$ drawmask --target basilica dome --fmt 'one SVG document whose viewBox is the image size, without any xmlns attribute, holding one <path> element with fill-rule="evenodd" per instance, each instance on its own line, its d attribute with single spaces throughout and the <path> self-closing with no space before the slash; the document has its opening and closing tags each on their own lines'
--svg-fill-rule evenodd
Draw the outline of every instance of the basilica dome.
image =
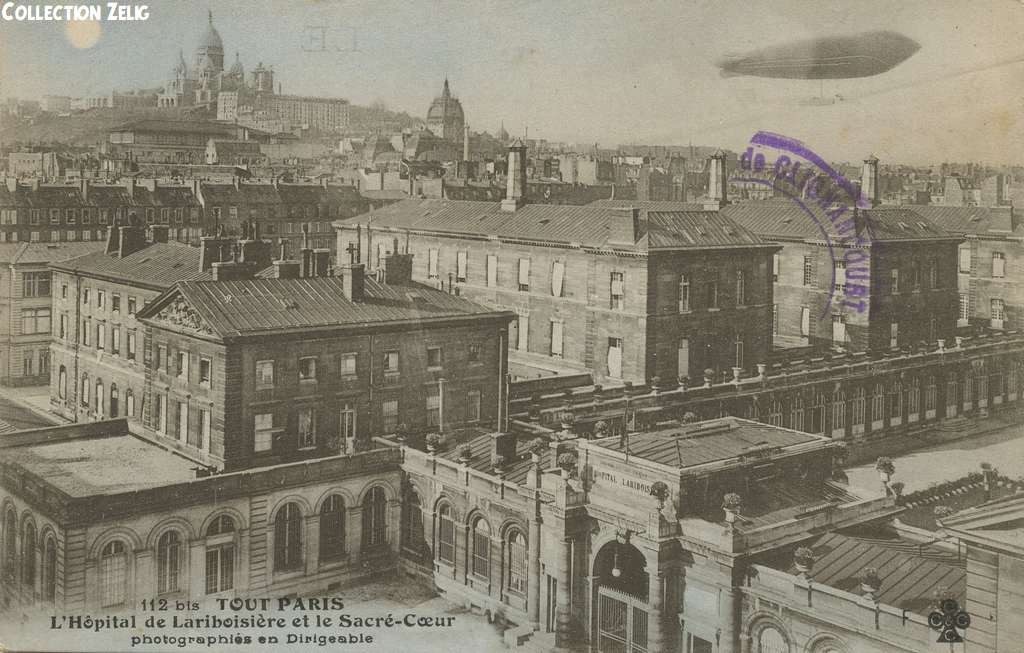
<svg viewBox="0 0 1024 653">
<path fill-rule="evenodd" d="M 204 33 L 199 40 L 198 48 L 215 49 L 223 51 L 223 42 L 221 37 L 212 22 L 212 12 L 210 12 L 208 25 Z"/>
<path fill-rule="evenodd" d="M 426 122 L 427 127 L 435 136 L 452 141 L 462 142 L 465 119 L 462 106 L 458 99 L 452 96 L 447 78 L 445 80 L 442 94 L 434 99 L 427 113 Z"/>
</svg>

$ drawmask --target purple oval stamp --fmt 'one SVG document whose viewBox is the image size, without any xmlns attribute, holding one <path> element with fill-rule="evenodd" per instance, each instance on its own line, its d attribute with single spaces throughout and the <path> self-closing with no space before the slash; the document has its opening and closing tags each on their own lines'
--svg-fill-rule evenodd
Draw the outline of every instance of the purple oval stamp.
<svg viewBox="0 0 1024 653">
<path fill-rule="evenodd" d="M 740 157 L 738 171 L 733 180 L 770 186 L 774 193 L 791 201 L 808 216 L 819 232 L 822 245 L 827 248 L 832 264 L 831 279 L 821 315 L 825 317 L 835 304 L 861 312 L 867 311 L 868 283 L 870 276 L 869 256 L 863 251 L 873 240 L 870 219 L 862 210 L 872 208 L 872 201 L 864 195 L 859 185 L 848 179 L 800 141 L 783 135 L 759 131 L 750 140 L 746 150 Z M 837 269 L 843 270 L 844 278 L 837 284 Z"/>
</svg>

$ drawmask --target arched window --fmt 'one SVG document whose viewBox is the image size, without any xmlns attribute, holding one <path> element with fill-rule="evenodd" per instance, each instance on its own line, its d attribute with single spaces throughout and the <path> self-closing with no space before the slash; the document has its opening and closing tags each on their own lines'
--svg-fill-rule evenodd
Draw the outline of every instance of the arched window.
<svg viewBox="0 0 1024 653">
<path fill-rule="evenodd" d="M 319 525 L 319 555 L 321 560 L 327 561 L 334 560 L 344 555 L 345 551 L 345 503 L 340 495 L 331 495 L 324 502 L 320 512 Z"/>
<path fill-rule="evenodd" d="M 801 395 L 797 394 L 793 399 L 790 414 L 790 428 L 794 430 L 802 431 L 804 427 L 804 414 L 803 399 Z"/>
<path fill-rule="evenodd" d="M 23 584 L 30 588 L 34 588 L 36 575 L 36 559 L 35 555 L 36 545 L 36 531 L 33 522 L 26 522 L 23 530 L 22 547 L 22 580 Z"/>
<path fill-rule="evenodd" d="M 883 384 L 879 383 L 874 386 L 872 398 L 872 421 L 877 422 L 884 420 L 884 414 L 885 396 Z"/>
<path fill-rule="evenodd" d="M 402 527 L 402 545 L 403 549 L 413 554 L 418 561 L 425 547 L 422 507 L 417 493 L 410 489 L 407 494 L 405 499 Z"/>
<path fill-rule="evenodd" d="M 3 526 L 3 569 L 5 577 L 10 580 L 16 579 L 17 559 L 17 517 L 13 508 L 8 508 L 5 514 Z"/>
<path fill-rule="evenodd" d="M 129 417 L 135 417 L 135 400 L 133 391 L 130 387 L 125 391 L 126 415 Z"/>
<path fill-rule="evenodd" d="M 275 519 L 274 543 L 275 553 L 275 570 L 280 571 L 300 569 L 302 565 L 302 515 L 298 504 L 291 502 L 284 505 L 278 512 Z"/>
<path fill-rule="evenodd" d="M 440 560 L 454 566 L 455 558 L 455 546 L 454 523 L 451 507 L 447 504 L 440 507 L 438 514 L 438 556 Z"/>
<path fill-rule="evenodd" d="M 893 419 L 900 419 L 902 415 L 902 385 L 898 380 L 893 382 L 890 392 L 890 417 Z"/>
<path fill-rule="evenodd" d="M 63 400 L 66 398 L 67 382 L 67 374 L 65 366 L 61 365 L 59 369 L 57 390 L 59 399 Z"/>
<path fill-rule="evenodd" d="M 105 545 L 102 550 L 99 563 L 100 589 L 100 599 L 101 607 L 110 607 L 122 605 L 126 602 L 127 594 L 127 578 L 128 564 L 127 549 L 122 541 L 115 540 Z"/>
<path fill-rule="evenodd" d="M 94 409 L 97 416 L 103 416 L 104 412 L 104 387 L 101 379 L 97 379 L 95 386 L 95 405 Z"/>
<path fill-rule="evenodd" d="M 180 566 L 181 541 L 177 531 L 168 531 L 159 538 L 157 548 L 158 594 L 174 592 L 178 590 L 178 582 Z"/>
<path fill-rule="evenodd" d="M 866 392 L 864 387 L 857 387 L 854 392 L 854 396 L 852 402 L 852 421 L 854 428 L 863 427 L 865 422 L 866 410 Z"/>
<path fill-rule="evenodd" d="M 479 518 L 473 523 L 472 542 L 472 549 L 471 570 L 474 576 L 485 579 L 489 577 L 490 547 L 490 527 L 484 518 Z"/>
<path fill-rule="evenodd" d="M 90 404 L 89 397 L 90 388 L 88 376 L 88 373 L 83 373 L 81 378 L 80 391 L 80 403 L 82 407 L 88 408 Z"/>
<path fill-rule="evenodd" d="M 774 426 L 782 426 L 783 410 L 783 405 L 781 400 L 777 399 L 772 399 L 769 405 L 769 412 L 767 418 L 768 423 Z"/>
<path fill-rule="evenodd" d="M 212 594 L 233 589 L 233 585 L 235 549 L 235 523 L 229 515 L 220 515 L 214 519 L 208 527 L 206 533 L 206 594 Z"/>
<path fill-rule="evenodd" d="M 781 632 L 776 627 L 768 626 L 761 630 L 758 638 L 757 649 L 757 653 L 789 653 L 789 647 Z"/>
<path fill-rule="evenodd" d="M 116 383 L 112 383 L 110 389 L 110 402 L 109 406 L 110 412 L 110 417 L 115 418 L 119 416 L 120 394 Z"/>
<path fill-rule="evenodd" d="M 46 538 L 42 563 L 42 585 L 43 599 L 48 602 L 54 602 L 56 593 L 56 543 L 53 536 Z"/>
<path fill-rule="evenodd" d="M 527 593 L 527 541 L 522 532 L 516 528 L 510 528 L 506 536 L 506 553 L 505 562 L 507 573 L 507 589 L 522 594 Z"/>
<path fill-rule="evenodd" d="M 367 493 L 363 501 L 362 512 L 363 548 L 387 545 L 387 502 L 383 488 L 376 486 Z"/>
</svg>

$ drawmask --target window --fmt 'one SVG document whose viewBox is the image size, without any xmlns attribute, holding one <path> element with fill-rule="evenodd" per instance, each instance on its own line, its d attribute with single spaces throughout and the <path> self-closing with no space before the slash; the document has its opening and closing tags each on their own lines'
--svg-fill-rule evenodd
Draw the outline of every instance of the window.
<svg viewBox="0 0 1024 653">
<path fill-rule="evenodd" d="M 427 367 L 431 369 L 437 369 L 442 367 L 442 349 L 439 347 L 427 347 Z"/>
<path fill-rule="evenodd" d="M 88 408 L 90 404 L 89 400 L 90 388 L 89 378 L 87 372 L 82 374 L 80 386 L 80 402 L 82 407 Z"/>
<path fill-rule="evenodd" d="M 990 304 L 991 326 L 994 328 L 1003 328 L 1004 318 L 1005 320 L 1004 300 L 995 298 L 990 300 Z"/>
<path fill-rule="evenodd" d="M 939 288 L 938 269 L 938 263 L 936 259 L 933 258 L 929 260 L 928 267 L 928 289 L 935 289 Z"/>
<path fill-rule="evenodd" d="M 758 644 L 757 653 L 785 653 L 790 650 L 789 645 L 778 629 L 768 626 L 761 631 L 758 638 Z"/>
<path fill-rule="evenodd" d="M 440 392 L 438 386 L 432 386 L 427 390 L 426 401 L 427 424 L 432 427 L 439 426 L 441 422 Z"/>
<path fill-rule="evenodd" d="M 745 271 L 741 270 L 737 270 L 735 273 L 735 285 L 736 305 L 741 306 L 746 303 L 745 288 Z"/>
<path fill-rule="evenodd" d="M 167 430 L 167 409 L 166 405 L 167 401 L 166 396 L 157 394 L 156 397 L 156 428 L 159 433 L 166 434 Z"/>
<path fill-rule="evenodd" d="M 299 382 L 311 382 L 316 381 L 316 367 L 317 359 L 314 357 L 301 357 L 298 362 L 298 366 Z"/>
<path fill-rule="evenodd" d="M 684 274 L 680 276 L 678 297 L 679 307 L 679 312 L 682 313 L 690 310 L 690 279 L 688 275 Z"/>
<path fill-rule="evenodd" d="M 481 392 L 478 390 L 470 390 L 467 394 L 467 421 L 472 422 L 476 422 L 480 420 L 481 412 Z"/>
<path fill-rule="evenodd" d="M 891 384 L 889 400 L 890 410 L 890 417 L 894 419 L 899 419 L 902 414 L 902 387 L 900 381 L 896 381 Z"/>
<path fill-rule="evenodd" d="M 496 287 L 497 285 L 498 262 L 497 255 L 489 254 L 486 259 L 486 283 L 488 287 Z"/>
<path fill-rule="evenodd" d="M 959 294 L 959 308 L 958 319 L 961 325 L 965 325 L 969 322 L 970 314 L 970 309 L 969 294 Z"/>
<path fill-rule="evenodd" d="M 1001 252 L 992 252 L 992 277 L 997 278 L 1001 278 L 1005 276 L 1005 255 Z"/>
<path fill-rule="evenodd" d="M 302 565 L 302 526 L 303 522 L 299 506 L 293 502 L 288 502 L 278 510 L 274 523 L 274 571 L 288 571 L 300 569 Z"/>
<path fill-rule="evenodd" d="M 706 287 L 706 307 L 710 309 L 718 309 L 718 284 L 717 280 L 712 280 L 707 282 Z"/>
<path fill-rule="evenodd" d="M 846 281 L 846 262 L 843 260 L 837 260 L 834 264 L 834 282 L 833 289 L 836 291 L 845 291 Z"/>
<path fill-rule="evenodd" d="M 50 333 L 51 329 L 51 308 L 32 308 L 30 309 L 22 309 L 21 313 L 22 319 L 22 334 L 39 334 Z"/>
<path fill-rule="evenodd" d="M 890 269 L 890 294 L 897 294 L 900 292 L 899 277 L 899 269 Z"/>
<path fill-rule="evenodd" d="M 62 400 L 66 398 L 67 384 L 67 374 L 65 366 L 61 365 L 59 369 L 58 382 L 57 388 L 58 398 Z"/>
<path fill-rule="evenodd" d="M 50 222 L 52 225 L 56 225 L 60 224 L 60 209 L 50 209 L 49 214 L 50 218 Z"/>
<path fill-rule="evenodd" d="M 833 344 L 839 345 L 843 345 L 847 343 L 847 336 L 845 316 L 838 314 L 834 314 L 832 317 L 832 338 Z"/>
<path fill-rule="evenodd" d="M 560 320 L 551 320 L 550 325 L 550 355 L 556 357 L 561 357 L 563 354 L 563 335 L 564 323 Z"/>
<path fill-rule="evenodd" d="M 813 285 L 814 279 L 814 262 L 812 256 L 803 256 L 803 286 L 809 286 Z"/>
<path fill-rule="evenodd" d="M 892 322 L 890 326 L 890 340 L 889 345 L 891 349 L 897 348 L 899 343 L 899 324 L 896 322 Z"/>
<path fill-rule="evenodd" d="M 30 225 L 39 225 L 41 221 L 41 209 L 30 209 Z"/>
<path fill-rule="evenodd" d="M 507 571 L 507 589 L 514 592 L 525 595 L 527 591 L 527 549 L 526 538 L 520 530 L 513 528 L 508 531 L 506 539 L 506 559 L 505 563 Z"/>
<path fill-rule="evenodd" d="M 102 290 L 98 290 L 96 294 L 96 305 L 98 309 L 103 309 L 105 306 L 105 292 Z"/>
<path fill-rule="evenodd" d="M 778 335 L 779 331 L 779 304 L 773 304 L 772 311 L 772 335 Z"/>
<path fill-rule="evenodd" d="M 166 371 L 167 349 L 165 345 L 159 345 L 156 351 L 157 355 L 154 364 L 155 369 L 163 371 Z"/>
<path fill-rule="evenodd" d="M 339 355 L 339 374 L 343 377 L 355 377 L 357 373 L 356 368 L 357 354 L 353 353 L 347 353 Z"/>
<path fill-rule="evenodd" d="M 111 353 L 114 355 L 120 355 L 120 337 L 121 331 L 119 326 L 114 326 L 111 331 Z"/>
<path fill-rule="evenodd" d="M 82 306 L 88 306 L 90 301 L 90 288 L 84 288 L 82 292 Z"/>
<path fill-rule="evenodd" d="M 127 336 L 127 343 L 126 355 L 127 359 L 132 361 L 136 360 L 136 331 L 128 331 Z"/>
<path fill-rule="evenodd" d="M 134 316 L 136 312 L 136 297 L 129 296 L 127 300 L 127 311 L 129 316 Z"/>
<path fill-rule="evenodd" d="M 25 523 L 22 541 L 22 581 L 23 585 L 34 590 L 36 574 L 36 533 L 34 524 L 29 520 Z"/>
<path fill-rule="evenodd" d="M 866 395 L 864 387 L 855 388 L 852 403 L 852 423 L 855 429 L 863 426 L 865 420 L 866 408 Z"/>
<path fill-rule="evenodd" d="M 199 373 L 199 382 L 201 386 L 209 388 L 211 386 L 212 372 L 212 363 L 210 359 L 206 358 L 200 358 Z"/>
<path fill-rule="evenodd" d="M 65 300 L 68 298 L 68 285 L 66 284 L 62 284 L 61 289 L 61 298 Z"/>
<path fill-rule="evenodd" d="M 257 389 L 269 389 L 274 387 L 274 361 L 270 360 L 256 361 L 256 383 Z"/>
<path fill-rule="evenodd" d="M 529 315 L 525 312 L 519 312 L 517 316 L 517 350 L 522 351 L 528 351 L 529 335 Z"/>
<path fill-rule="evenodd" d="M 254 452 L 268 451 L 271 449 L 274 430 L 274 421 L 272 413 L 255 414 L 254 425 Z"/>
<path fill-rule="evenodd" d="M 333 561 L 343 556 L 345 552 L 345 520 L 346 516 L 344 500 L 338 495 L 330 495 L 324 502 L 320 512 L 319 525 L 319 555 L 321 561 Z"/>
<path fill-rule="evenodd" d="M 383 359 L 383 370 L 386 375 L 393 375 L 399 373 L 399 353 L 396 349 L 389 351 L 385 351 Z"/>
<path fill-rule="evenodd" d="M 101 322 L 96 324 L 96 349 L 99 351 L 103 351 L 105 349 L 106 337 L 106 327 L 104 323 Z"/>
<path fill-rule="evenodd" d="M 157 546 L 157 566 L 158 594 L 177 592 L 179 585 L 179 578 L 181 543 L 180 537 L 177 532 L 172 530 L 165 533 L 159 538 Z"/>
<path fill-rule="evenodd" d="M 744 358 L 744 342 L 740 333 L 736 333 L 734 337 L 734 363 L 735 367 L 743 368 Z"/>
<path fill-rule="evenodd" d="M 408 490 L 404 507 L 402 527 L 402 546 L 404 550 L 411 552 L 416 560 L 420 560 L 421 554 L 427 547 L 424 535 L 423 513 L 419 497 L 414 490 Z"/>
<path fill-rule="evenodd" d="M 473 527 L 471 561 L 471 571 L 474 576 L 485 579 L 489 578 L 490 546 L 490 528 L 487 522 L 482 518 L 478 518 L 475 522 Z"/>
<path fill-rule="evenodd" d="M 459 251 L 456 255 L 456 281 L 461 282 L 465 282 L 467 279 L 468 253 L 464 251 Z"/>
<path fill-rule="evenodd" d="M 123 542 L 116 540 L 104 546 L 101 552 L 99 563 L 100 589 L 100 601 L 101 607 L 109 607 L 120 606 L 126 602 L 127 588 L 127 569 L 128 561 L 126 548 Z"/>
<path fill-rule="evenodd" d="M 188 443 L 199 449 L 209 451 L 210 446 L 211 428 L 211 414 L 209 409 L 199 409 L 200 419 L 200 428 L 195 441 Z"/>
<path fill-rule="evenodd" d="M 622 351 L 623 343 L 622 338 L 608 337 L 607 354 L 607 371 L 609 377 L 616 378 L 621 378 L 622 374 Z"/>
<path fill-rule="evenodd" d="M 17 567 L 17 516 L 13 508 L 8 508 L 4 518 L 3 539 L 4 544 L 3 559 L 4 575 L 12 580 L 16 579 Z"/>
<path fill-rule="evenodd" d="M 187 403 L 179 401 L 177 404 L 177 414 L 178 418 L 177 439 L 182 442 L 187 442 L 189 438 L 189 408 Z"/>
<path fill-rule="evenodd" d="M 473 363 L 480 363 L 480 345 L 476 344 L 468 344 L 467 354 L 468 362 Z"/>
<path fill-rule="evenodd" d="M 565 263 L 562 261 L 555 261 L 552 263 L 551 284 L 551 294 L 555 297 L 561 297 L 563 294 L 563 290 L 565 271 Z"/>
<path fill-rule="evenodd" d="M 40 242 L 41 238 L 40 237 L 40 232 L 36 231 L 30 231 L 30 242 Z M 54 240 L 56 240 L 59 232 L 54 231 Z M 72 231 L 68 233 L 73 233 Z"/>
<path fill-rule="evenodd" d="M 872 422 L 881 422 L 884 418 L 884 413 L 885 399 L 884 388 L 882 384 L 876 384 L 872 396 Z"/>
<path fill-rule="evenodd" d="M 800 335 L 805 338 L 809 338 L 810 334 L 810 308 L 806 307 L 801 307 L 800 322 Z"/>
<path fill-rule="evenodd" d="M 51 276 L 49 272 L 26 272 L 22 274 L 23 286 L 23 297 L 49 297 L 51 293 Z"/>
<path fill-rule="evenodd" d="M 56 544 L 54 538 L 48 537 L 44 548 L 42 574 L 42 589 L 44 601 L 51 603 L 55 601 L 56 589 Z"/>
<path fill-rule="evenodd" d="M 452 513 L 452 508 L 448 505 L 443 505 L 440 509 L 438 515 L 438 559 L 450 565 L 455 565 L 455 528 Z"/>
<path fill-rule="evenodd" d="M 317 416 L 315 408 L 300 408 L 298 411 L 298 447 L 302 449 L 314 448 L 317 444 L 316 428 Z"/>
<path fill-rule="evenodd" d="M 183 379 L 187 382 L 189 378 L 189 355 L 186 351 L 176 351 L 176 362 L 175 369 L 177 377 Z"/>
<path fill-rule="evenodd" d="M 428 278 L 437 279 L 439 275 L 438 272 L 438 250 L 434 248 L 428 250 Z"/>
<path fill-rule="evenodd" d="M 530 288 L 530 258 L 520 258 L 518 261 L 518 289 L 522 292 L 528 292 Z"/>
<path fill-rule="evenodd" d="M 624 273 L 620 272 L 612 272 L 610 275 L 610 308 L 622 310 L 624 303 Z"/>
<path fill-rule="evenodd" d="M 341 409 L 340 414 L 339 435 L 345 446 L 345 450 L 350 453 L 355 451 L 356 425 L 357 414 L 354 405 L 349 403 L 343 403 Z"/>
<path fill-rule="evenodd" d="M 126 415 L 129 417 L 135 417 L 135 403 L 133 390 L 130 388 L 127 389 L 125 394 L 126 410 Z"/>
<path fill-rule="evenodd" d="M 387 545 L 387 500 L 383 489 L 376 485 L 368 492 L 363 501 L 363 513 L 362 517 L 363 537 L 362 544 L 363 548 L 380 547 Z"/>
<path fill-rule="evenodd" d="M 959 264 L 958 268 L 960 273 L 970 274 L 971 270 L 971 252 L 970 245 L 961 245 L 958 250 L 958 256 Z"/>
<path fill-rule="evenodd" d="M 398 399 L 390 399 L 382 401 L 382 428 L 385 433 L 392 433 L 397 430 L 399 415 L 399 403 Z"/>
</svg>

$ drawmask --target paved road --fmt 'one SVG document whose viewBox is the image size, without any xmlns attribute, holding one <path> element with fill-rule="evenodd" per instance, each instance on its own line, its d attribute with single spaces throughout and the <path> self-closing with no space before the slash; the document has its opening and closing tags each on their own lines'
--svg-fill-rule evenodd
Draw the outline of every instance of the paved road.
<svg viewBox="0 0 1024 653">
<path fill-rule="evenodd" d="M 999 431 L 934 445 L 925 449 L 894 457 L 896 472 L 894 479 L 905 483 L 905 493 L 925 488 L 932 482 L 941 482 L 961 477 L 972 471 L 980 471 L 980 462 L 989 462 L 1002 473 L 1012 478 L 1024 477 L 1024 423 Z M 881 483 L 872 463 L 846 469 L 852 486 L 881 488 Z"/>
<path fill-rule="evenodd" d="M 0 434 L 6 433 L 16 430 L 49 426 L 56 424 L 56 420 L 47 420 L 38 414 L 13 401 L 9 397 L 4 395 L 4 391 L 0 388 Z"/>
</svg>

